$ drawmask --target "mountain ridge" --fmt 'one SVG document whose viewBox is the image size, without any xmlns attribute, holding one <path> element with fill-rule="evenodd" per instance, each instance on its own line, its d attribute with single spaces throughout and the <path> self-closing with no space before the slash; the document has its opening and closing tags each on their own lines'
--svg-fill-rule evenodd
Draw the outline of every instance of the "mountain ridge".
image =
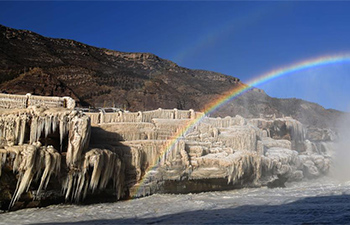
<svg viewBox="0 0 350 225">
<path fill-rule="evenodd" d="M 43 95 L 72 96 L 80 105 L 94 107 L 114 106 L 134 111 L 150 110 L 156 108 L 171 108 L 203 110 L 206 105 L 222 97 L 231 89 L 245 86 L 238 78 L 211 71 L 184 68 L 169 60 L 161 58 L 154 54 L 137 52 L 135 53 L 123 52 L 90 46 L 74 40 L 58 38 L 48 38 L 34 32 L 25 30 L 18 30 L 0 25 L 0 90 L 7 93 L 22 94 L 29 93 Z M 248 118 L 262 115 L 291 116 L 308 125 L 324 128 L 332 127 L 343 112 L 331 109 L 325 109 L 318 104 L 296 99 L 279 99 L 270 97 L 262 90 L 254 88 L 213 112 L 214 116 L 232 116 L 238 114 Z"/>
</svg>

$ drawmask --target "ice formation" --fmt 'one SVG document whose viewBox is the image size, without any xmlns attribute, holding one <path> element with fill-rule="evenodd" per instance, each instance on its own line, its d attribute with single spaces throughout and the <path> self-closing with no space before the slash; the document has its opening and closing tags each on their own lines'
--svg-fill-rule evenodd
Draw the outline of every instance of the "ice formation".
<svg viewBox="0 0 350 225">
<path fill-rule="evenodd" d="M 123 179 L 123 165 L 117 154 L 107 149 L 89 149 L 90 131 L 90 118 L 82 113 L 71 109 L 75 105 L 74 100 L 65 97 L 61 103 L 62 98 L 51 98 L 34 96 L 16 96 L 6 95 L 0 97 L 6 107 L 0 110 L 0 174 L 11 170 L 16 174 L 17 184 L 9 204 L 10 208 L 19 200 L 22 194 L 31 190 L 33 199 L 39 198 L 42 191 L 47 188 L 52 175 L 56 175 L 62 184 L 65 195 L 67 200 L 78 201 L 86 196 L 89 189 L 93 192 L 97 189 L 104 189 L 111 179 L 118 199 L 122 195 Z M 49 108 L 45 106 L 48 101 L 55 107 Z M 8 102 L 18 102 L 25 105 L 15 104 L 16 108 Z M 44 104 L 33 105 L 33 99 Z M 55 99 L 58 104 L 53 104 Z M 34 180 L 36 184 L 32 186 Z"/>
<path fill-rule="evenodd" d="M 10 204 L 10 207 L 19 199 L 23 192 L 28 190 L 35 175 L 37 175 L 37 179 L 41 175 L 40 184 L 37 193 L 39 194 L 41 190 L 46 188 L 50 180 L 51 175 L 54 174 L 58 175 L 60 171 L 61 161 L 61 156 L 52 146 L 42 147 L 40 143 L 36 142 L 35 144 L 29 145 L 27 144 L 20 146 L 5 147 L 4 155 L 9 154 L 12 159 L 13 171 L 18 173 L 18 179 L 17 186 Z"/>
<path fill-rule="evenodd" d="M 31 106 L 25 109 L 1 110 L 0 121 L 0 127 L 1 139 L 0 139 L 2 159 L 1 167 L 7 163 L 12 166 L 13 171 L 18 173 L 18 180 L 16 189 L 11 200 L 10 207 L 16 202 L 24 191 L 28 191 L 34 177 L 41 180 L 37 192 L 38 195 L 41 190 L 46 188 L 52 174 L 59 175 L 61 164 L 61 154 L 60 154 L 63 138 L 69 133 L 68 147 L 66 161 L 70 169 L 79 166 L 79 161 L 82 153 L 87 147 L 89 139 L 89 128 L 90 130 L 89 118 L 74 111 L 59 108 L 55 109 L 49 109 L 37 106 Z M 55 147 L 49 143 L 58 132 L 60 139 L 60 144 Z"/>
<path fill-rule="evenodd" d="M 313 130 L 309 132 L 301 123 L 289 117 L 281 118 L 259 118 L 247 120 L 240 116 L 220 118 L 214 118 L 206 117 L 178 137 L 178 141 L 170 149 L 168 144 L 181 129 L 187 128 L 189 121 L 203 115 L 194 111 L 178 110 L 167 110 L 159 109 L 153 111 L 133 113 L 124 112 L 112 113 L 99 113 L 104 115 L 99 117 L 93 113 L 88 114 L 93 118 L 92 144 L 105 143 L 114 147 L 117 151 L 124 152 L 131 148 L 130 160 L 125 160 L 128 175 L 126 176 L 127 188 L 132 189 L 142 183 L 151 192 L 157 192 L 157 188 L 162 185 L 162 181 L 170 180 L 175 181 L 217 179 L 223 178 L 227 180 L 227 184 L 240 185 L 263 185 L 282 178 L 286 180 L 293 181 L 320 176 L 328 172 L 330 165 L 330 157 L 332 150 L 332 140 L 326 135 L 321 135 Z M 307 140 L 308 136 L 313 136 L 313 140 Z M 135 194 L 138 196 L 146 193 L 144 192 Z M 156 170 L 148 170 L 156 166 Z"/>
<path fill-rule="evenodd" d="M 111 179 L 117 196 L 117 200 L 123 195 L 122 190 L 123 184 L 122 180 L 124 170 L 123 169 L 121 161 L 115 153 L 109 150 L 105 149 L 92 149 L 85 153 L 85 156 L 80 168 L 80 170 L 70 171 L 66 180 L 64 183 L 65 197 L 66 199 L 70 199 L 77 202 L 82 199 L 86 197 L 88 189 L 91 189 L 93 193 L 97 188 L 101 190 L 105 188 Z M 93 168 L 90 176 L 89 169 L 91 168 Z"/>
<path fill-rule="evenodd" d="M 32 193 L 32 198 L 40 199 L 50 183 L 55 183 L 51 188 L 68 201 L 80 201 L 88 195 L 93 195 L 108 189 L 117 200 L 126 195 L 139 196 L 164 191 L 167 181 L 178 182 L 180 189 L 187 185 L 190 191 L 202 191 L 200 182 L 207 182 L 205 187 L 213 188 L 269 185 L 277 180 L 288 181 L 298 181 L 304 178 L 314 178 L 327 173 L 329 169 L 335 133 L 329 130 L 311 129 L 306 128 L 299 122 L 289 117 L 281 118 L 270 117 L 264 118 L 246 119 L 240 116 L 220 118 L 205 117 L 202 113 L 191 110 L 164 109 L 142 112 L 114 112 L 84 113 L 72 109 L 75 104 L 73 99 L 50 97 L 0 95 L 0 130 L 0 172 L 4 173 L 14 172 L 17 177 L 17 185 L 11 193 L 10 208 L 20 199 L 23 193 Z M 193 120 L 200 117 L 204 118 L 193 126 L 187 127 Z M 52 176 L 57 176 L 56 182 L 50 182 Z M 195 182 L 188 185 L 182 182 Z"/>
</svg>

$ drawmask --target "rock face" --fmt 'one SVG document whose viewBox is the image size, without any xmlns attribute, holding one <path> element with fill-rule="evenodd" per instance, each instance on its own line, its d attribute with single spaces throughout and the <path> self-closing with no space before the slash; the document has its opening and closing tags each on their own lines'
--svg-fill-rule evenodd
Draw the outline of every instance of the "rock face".
<svg viewBox="0 0 350 225">
<path fill-rule="evenodd" d="M 0 208 L 17 208 L 35 206 L 65 201 L 78 202 L 87 198 L 93 201 L 104 201 L 106 197 L 113 200 L 130 197 L 139 197 L 154 193 L 181 193 L 219 190 L 266 185 L 270 187 L 283 186 L 285 181 L 298 181 L 302 179 L 319 177 L 329 172 L 334 134 L 328 130 L 308 130 L 299 122 L 289 117 L 281 118 L 264 118 L 246 119 L 240 116 L 220 118 L 212 118 L 194 110 L 162 109 L 141 112 L 85 113 L 68 108 L 75 103 L 69 97 L 59 98 L 32 96 L 7 95 L 1 94 L 0 99 L 0 107 L 7 108 L 0 111 Z"/>
<path fill-rule="evenodd" d="M 231 89 L 244 86 L 237 78 L 214 72 L 199 70 L 193 70 L 181 67 L 172 62 L 148 53 L 126 53 L 93 47 L 71 40 L 47 38 L 30 31 L 19 30 L 13 29 L 0 25 L 0 90 L 12 94 L 24 94 L 29 93 L 39 95 L 69 96 L 76 100 L 79 105 L 102 107 L 112 106 L 133 111 L 151 110 L 159 107 L 164 108 L 193 109 L 199 112 L 209 103 L 219 98 Z M 262 90 L 254 89 L 223 107 L 212 116 L 228 116 L 241 115 L 247 118 L 255 118 L 261 115 L 292 116 L 306 125 L 322 128 L 333 127 L 341 113 L 334 110 L 326 110 L 321 106 L 298 99 L 277 99 L 269 97 Z"/>
</svg>

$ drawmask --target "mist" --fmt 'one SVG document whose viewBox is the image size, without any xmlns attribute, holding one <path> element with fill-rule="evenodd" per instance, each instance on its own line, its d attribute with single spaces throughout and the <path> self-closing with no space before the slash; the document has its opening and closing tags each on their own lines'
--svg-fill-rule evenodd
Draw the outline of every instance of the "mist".
<svg viewBox="0 0 350 225">
<path fill-rule="evenodd" d="M 337 129 L 338 137 L 334 144 L 335 149 L 332 161 L 332 169 L 330 175 L 338 180 L 342 182 L 349 181 L 350 181 L 350 125 L 350 113 L 344 113 L 344 114 L 339 120 L 337 125 Z"/>
</svg>

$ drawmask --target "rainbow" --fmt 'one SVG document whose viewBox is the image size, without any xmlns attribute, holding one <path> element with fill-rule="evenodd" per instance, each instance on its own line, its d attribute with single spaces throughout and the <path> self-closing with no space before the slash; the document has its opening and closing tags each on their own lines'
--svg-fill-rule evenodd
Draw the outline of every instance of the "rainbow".
<svg viewBox="0 0 350 225">
<path fill-rule="evenodd" d="M 155 165 L 149 167 L 146 172 L 144 177 L 139 184 L 139 188 L 135 190 L 137 191 L 130 196 L 139 196 L 139 192 L 147 177 L 149 171 L 154 170 L 159 166 L 161 159 L 171 152 L 180 138 L 186 135 L 191 128 L 199 123 L 207 115 L 220 107 L 230 101 L 247 91 L 252 89 L 257 86 L 264 84 L 272 80 L 291 74 L 304 70 L 316 67 L 331 65 L 333 64 L 348 63 L 350 62 L 350 54 L 340 54 L 342 55 L 325 56 L 311 59 L 300 62 L 284 67 L 271 71 L 255 78 L 248 82 L 247 81 L 247 85 L 239 84 L 234 88 L 224 94 L 219 98 L 205 106 L 204 110 L 201 111 L 205 113 L 203 114 L 204 115 L 189 121 L 185 126 L 174 134 L 173 139 L 166 144 L 163 149 L 165 149 L 164 153 L 160 155 Z"/>
<path fill-rule="evenodd" d="M 194 55 L 197 54 L 204 49 L 215 46 L 216 43 L 221 39 L 230 36 L 233 32 L 236 33 L 245 28 L 261 20 L 261 18 L 274 12 L 281 10 L 281 7 L 285 7 L 282 5 L 277 5 L 273 7 L 258 7 L 254 8 L 248 12 L 244 13 L 239 16 L 235 16 L 225 22 L 214 27 L 214 29 L 211 29 L 198 36 L 195 40 L 182 48 L 171 58 L 178 63 L 183 63 L 185 60 Z"/>
</svg>

